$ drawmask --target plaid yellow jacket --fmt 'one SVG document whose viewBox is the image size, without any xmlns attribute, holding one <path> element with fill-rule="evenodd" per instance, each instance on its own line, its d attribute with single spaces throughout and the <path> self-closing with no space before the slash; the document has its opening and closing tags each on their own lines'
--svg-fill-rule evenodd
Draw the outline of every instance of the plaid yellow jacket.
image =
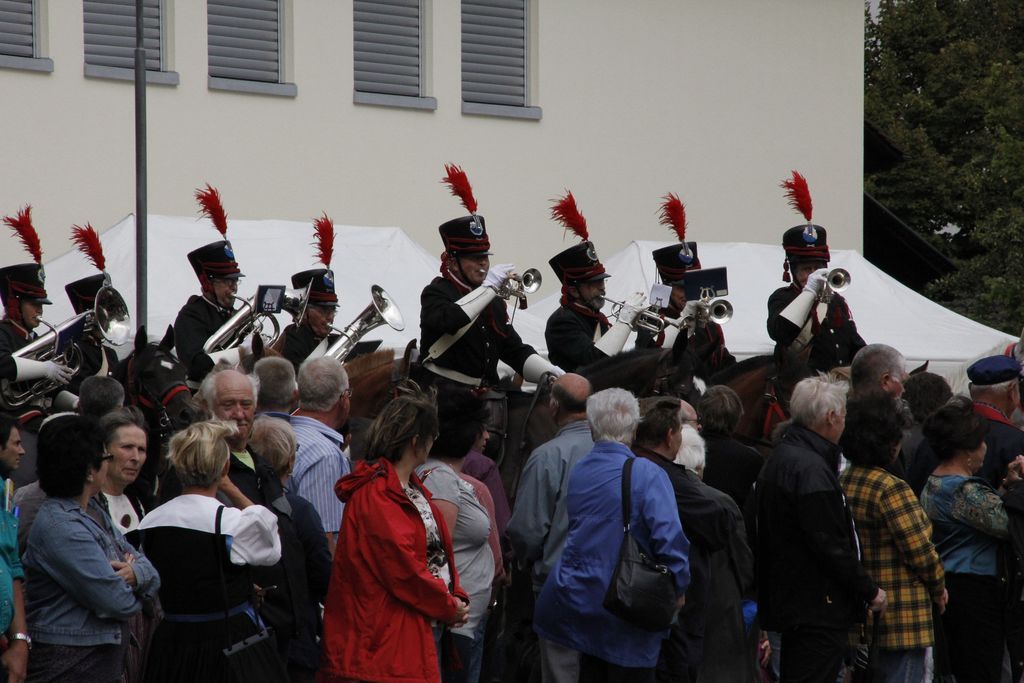
<svg viewBox="0 0 1024 683">
<path fill-rule="evenodd" d="M 944 571 L 931 538 L 931 524 L 914 494 L 906 483 L 881 468 L 852 465 L 839 477 L 856 526 L 864 569 L 887 592 L 888 608 L 880 624 L 880 648 L 895 650 L 927 647 L 933 644 L 932 615 L 932 600 L 941 596 L 944 589 Z"/>
</svg>

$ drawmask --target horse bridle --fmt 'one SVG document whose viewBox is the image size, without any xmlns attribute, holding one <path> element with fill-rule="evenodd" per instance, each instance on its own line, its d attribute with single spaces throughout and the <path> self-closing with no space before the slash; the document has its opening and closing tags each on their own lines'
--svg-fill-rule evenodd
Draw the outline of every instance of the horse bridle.
<svg viewBox="0 0 1024 683">
<path fill-rule="evenodd" d="M 167 407 L 174 398 L 183 391 L 189 391 L 188 387 L 184 381 L 179 380 L 170 384 L 159 397 L 151 394 L 143 382 L 136 380 L 135 363 L 137 356 L 133 356 L 128 363 L 126 377 L 126 389 L 129 400 L 132 405 L 139 405 L 155 412 L 158 419 L 158 433 L 161 441 L 173 433 L 173 423 L 167 411 Z"/>
</svg>

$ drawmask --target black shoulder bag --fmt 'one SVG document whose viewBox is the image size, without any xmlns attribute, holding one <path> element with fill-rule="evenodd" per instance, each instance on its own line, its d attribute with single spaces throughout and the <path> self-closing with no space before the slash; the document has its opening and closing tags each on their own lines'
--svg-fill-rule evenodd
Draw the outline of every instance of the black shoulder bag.
<svg viewBox="0 0 1024 683">
<path fill-rule="evenodd" d="M 232 644 L 228 596 L 224 574 L 224 562 L 228 561 L 226 557 L 224 538 L 221 533 L 221 520 L 224 506 L 220 506 L 216 514 L 215 530 L 217 541 L 217 557 L 225 616 L 225 636 L 227 645 L 223 650 L 227 665 L 235 680 L 250 683 L 274 683 L 288 680 L 288 672 L 276 648 L 276 641 L 269 630 L 265 627 L 259 632 Z"/>
<path fill-rule="evenodd" d="M 673 578 L 666 566 L 655 562 L 644 554 L 630 532 L 630 511 L 631 471 L 635 458 L 628 456 L 622 470 L 622 502 L 624 535 L 620 550 L 619 562 L 613 574 L 602 605 L 613 614 L 634 625 L 650 631 L 661 631 L 669 627 L 675 618 L 677 597 Z"/>
</svg>

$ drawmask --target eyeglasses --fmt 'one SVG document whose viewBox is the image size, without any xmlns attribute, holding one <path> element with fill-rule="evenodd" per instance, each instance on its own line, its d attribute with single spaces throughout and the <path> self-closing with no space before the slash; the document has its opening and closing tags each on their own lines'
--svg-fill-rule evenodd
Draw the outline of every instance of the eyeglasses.
<svg viewBox="0 0 1024 683">
<path fill-rule="evenodd" d="M 108 452 L 105 452 L 102 457 L 101 455 L 100 461 L 106 461 L 114 459 L 114 455 Z"/>
</svg>

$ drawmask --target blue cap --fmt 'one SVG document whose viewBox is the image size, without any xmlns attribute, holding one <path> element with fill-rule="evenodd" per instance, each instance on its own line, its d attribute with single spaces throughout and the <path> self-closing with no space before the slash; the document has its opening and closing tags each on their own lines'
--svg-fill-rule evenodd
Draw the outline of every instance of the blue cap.
<svg viewBox="0 0 1024 683">
<path fill-rule="evenodd" d="M 1019 378 L 1021 373 L 1021 365 L 1014 357 L 1002 355 L 998 355 L 980 359 L 971 365 L 967 370 L 967 376 L 971 383 L 978 386 L 988 386 L 998 384 Z"/>
</svg>

